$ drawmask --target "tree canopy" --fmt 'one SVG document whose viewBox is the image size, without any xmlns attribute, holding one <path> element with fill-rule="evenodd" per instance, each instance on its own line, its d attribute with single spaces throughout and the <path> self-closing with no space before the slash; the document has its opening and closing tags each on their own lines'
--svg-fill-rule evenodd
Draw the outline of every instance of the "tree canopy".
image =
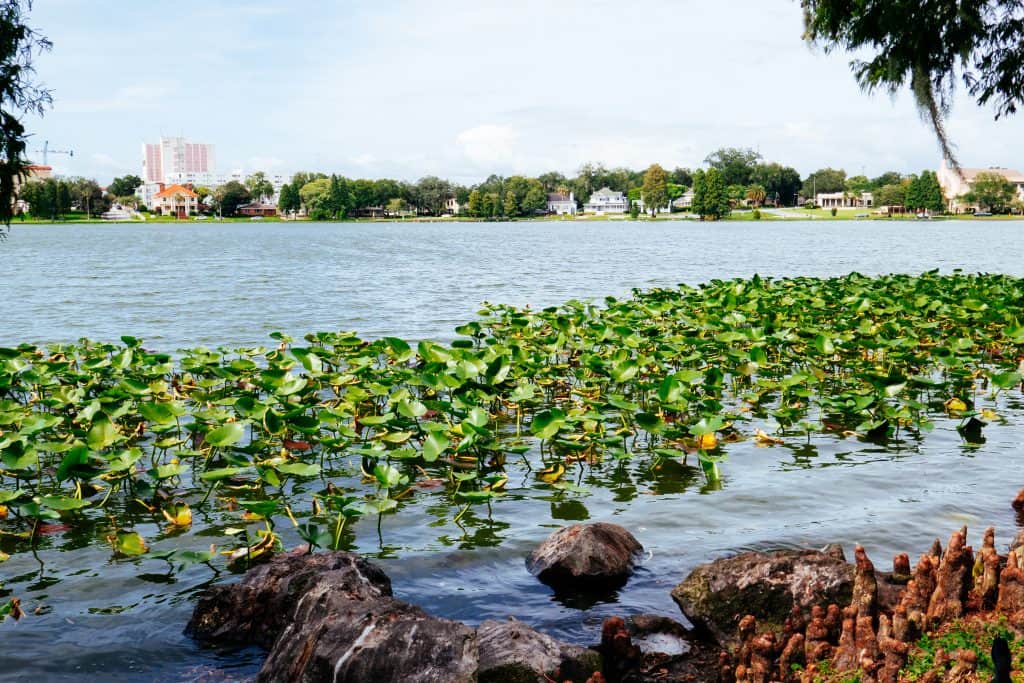
<svg viewBox="0 0 1024 683">
<path fill-rule="evenodd" d="M 852 60 L 851 67 L 860 86 L 868 92 L 880 88 L 893 93 L 908 85 L 922 115 L 933 127 L 945 157 L 956 161 L 943 123 L 949 111 L 958 74 L 969 93 L 979 105 L 994 104 L 996 118 L 1015 113 L 1024 98 L 1024 4 L 1019 0 L 891 0 L 801 0 L 805 18 L 805 39 L 824 48 L 826 52 L 840 49 L 864 54 L 865 58 Z"/>
<path fill-rule="evenodd" d="M 141 178 L 135 175 L 128 174 L 122 177 L 115 177 L 107 189 L 108 194 L 115 197 L 123 197 L 132 195 L 139 186 L 143 184 Z"/>
<path fill-rule="evenodd" d="M 710 166 L 720 172 L 725 185 L 746 185 L 750 184 L 755 167 L 761 156 L 758 152 L 748 148 L 733 148 L 721 148 L 708 155 L 704 161 Z"/>
<path fill-rule="evenodd" d="M 981 207 L 995 213 L 1007 212 L 1016 195 L 1016 186 L 999 173 L 987 172 L 978 173 L 971 185 L 971 190 L 963 196 L 968 202 L 975 203 Z"/>
<path fill-rule="evenodd" d="M 5 237 L 12 217 L 17 186 L 25 176 L 28 163 L 26 158 L 27 134 L 20 117 L 30 113 L 41 115 L 52 100 L 51 93 L 34 81 L 33 59 L 38 53 L 51 49 L 52 43 L 26 24 L 27 13 L 31 8 L 31 0 L 0 0 L 0 224 L 0 239 Z"/>
<path fill-rule="evenodd" d="M 659 209 L 667 205 L 669 200 L 668 187 L 668 174 L 659 164 L 652 164 L 645 173 L 642 186 L 642 195 L 645 209 L 649 211 L 653 217 Z"/>
</svg>

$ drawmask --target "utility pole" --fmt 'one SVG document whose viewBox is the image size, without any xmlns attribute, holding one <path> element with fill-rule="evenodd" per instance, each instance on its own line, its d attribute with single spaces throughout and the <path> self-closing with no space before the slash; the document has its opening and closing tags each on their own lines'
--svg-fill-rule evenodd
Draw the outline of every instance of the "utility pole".
<svg viewBox="0 0 1024 683">
<path fill-rule="evenodd" d="M 43 165 L 48 165 L 48 154 L 62 154 L 67 155 L 72 158 L 74 154 L 73 150 L 66 150 L 50 149 L 48 139 L 44 143 L 43 148 L 35 150 L 36 153 L 41 153 L 43 156 Z"/>
</svg>

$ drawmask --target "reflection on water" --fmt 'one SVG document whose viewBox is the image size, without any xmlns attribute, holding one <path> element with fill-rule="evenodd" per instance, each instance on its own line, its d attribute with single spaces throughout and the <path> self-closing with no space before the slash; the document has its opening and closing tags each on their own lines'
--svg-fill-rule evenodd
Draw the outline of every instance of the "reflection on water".
<svg viewBox="0 0 1024 683">
<path fill-rule="evenodd" d="M 0 345 L 135 335 L 160 348 L 261 345 L 274 328 L 299 336 L 311 330 L 353 329 L 363 336 L 451 339 L 453 327 L 471 317 L 480 299 L 538 306 L 628 293 L 629 289 L 747 275 L 830 275 L 848 272 L 919 272 L 936 267 L 1021 274 L 1024 267 L 1011 249 L 963 253 L 961 224 L 931 224 L 834 224 L 599 224 L 433 225 L 266 225 L 155 226 L 35 227 L 17 227 L 3 250 L 18 265 L 4 284 L 18 295 L 0 300 Z M 757 425 L 775 434 L 782 423 L 784 444 L 761 447 L 750 440 L 728 445 L 720 484 L 708 484 L 697 459 L 629 459 L 576 465 L 565 476 L 581 490 L 559 490 L 535 481 L 541 458 L 535 451 L 510 464 L 507 494 L 492 504 L 463 506 L 442 493 L 418 491 L 402 501 L 400 514 L 354 521 L 342 534 L 345 546 L 381 560 L 399 595 L 441 615 L 473 623 L 511 615 L 573 642 L 595 642 L 604 615 L 646 612 L 680 617 L 667 592 L 694 566 L 714 557 L 744 549 L 864 544 L 880 567 L 897 551 L 923 552 L 936 534 L 946 535 L 966 520 L 998 526 L 997 541 L 1005 547 L 1019 524 L 1008 504 L 1021 484 L 1024 402 L 1014 395 L 1003 397 L 1005 422 L 993 422 L 979 435 L 961 433 L 947 420 L 923 441 L 906 432 L 884 443 L 835 431 L 804 433 L 806 414 L 754 411 L 744 433 Z M 49 527 L 39 536 L 35 554 L 19 553 L 4 565 L 0 594 L 21 596 L 30 617 L 1 625 L 5 659 L 0 680 L 101 678 L 105 680 L 237 680 L 253 674 L 261 654 L 202 650 L 181 634 L 197 592 L 212 582 L 235 579 L 219 565 L 176 565 L 149 557 L 113 560 L 108 549 L 87 544 L 103 530 L 101 520 Z M 621 590 L 597 596 L 562 596 L 527 574 L 524 558 L 555 527 L 580 520 L 620 522 L 636 534 L 648 552 L 640 571 Z M 194 529 L 171 532 L 156 518 L 138 527 L 156 550 L 180 544 L 199 551 L 223 540 L 227 523 L 213 510 L 197 510 Z M 1013 222 L 986 225 L 992 243 L 1009 243 L 1020 229 Z M 293 504 L 305 506 L 322 481 L 296 488 Z M 300 542 L 291 528 L 278 528 L 288 546 Z M 757 261 L 737 259 L 737 244 Z M 0 536 L 0 551 L 12 542 Z"/>
</svg>

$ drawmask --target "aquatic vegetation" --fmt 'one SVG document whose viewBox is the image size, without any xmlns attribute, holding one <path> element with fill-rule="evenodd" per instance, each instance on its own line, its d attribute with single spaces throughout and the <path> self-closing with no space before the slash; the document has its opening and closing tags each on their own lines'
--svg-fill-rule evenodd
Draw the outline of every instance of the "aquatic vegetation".
<svg viewBox="0 0 1024 683">
<path fill-rule="evenodd" d="M 715 280 L 700 287 L 635 291 L 629 299 L 606 298 L 602 304 L 574 301 L 541 310 L 486 303 L 475 319 L 455 329 L 461 337 L 451 344 L 386 338 L 370 341 L 345 332 L 318 332 L 297 340 L 276 333 L 271 348 L 189 349 L 176 356 L 147 350 L 140 339 L 0 349 L 0 550 L 25 553 L 54 528 L 86 528 L 90 544 L 109 544 L 113 557 L 156 557 L 176 566 L 219 560 L 241 567 L 279 547 L 277 524 L 290 524 L 311 547 L 346 547 L 354 518 L 393 513 L 412 497 L 432 496 L 459 521 L 477 506 L 491 507 L 520 486 L 545 488 L 564 496 L 583 495 L 582 473 L 593 464 L 639 458 L 696 465 L 712 489 L 720 479 L 730 444 L 747 438 L 767 448 L 822 432 L 879 441 L 926 434 L 938 420 L 954 421 L 966 443 L 981 443 L 1007 394 L 1019 392 L 1024 354 L 1024 327 L 1014 316 L 1024 303 L 1024 280 L 1005 276 L 926 273 L 919 276 Z M 209 552 L 192 549 L 152 550 L 137 526 L 141 518 L 162 529 L 163 543 L 197 523 L 207 524 L 211 509 L 234 523 L 216 526 L 216 542 Z M 528 452 L 542 463 L 525 484 L 512 485 L 509 473 L 530 470 Z"/>
</svg>

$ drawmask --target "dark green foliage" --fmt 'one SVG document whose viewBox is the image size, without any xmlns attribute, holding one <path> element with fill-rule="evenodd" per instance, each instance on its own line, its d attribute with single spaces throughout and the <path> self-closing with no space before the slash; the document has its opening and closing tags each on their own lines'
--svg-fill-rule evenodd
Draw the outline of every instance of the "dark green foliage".
<svg viewBox="0 0 1024 683">
<path fill-rule="evenodd" d="M 761 160 L 761 155 L 752 149 L 730 148 L 722 148 L 710 154 L 705 158 L 704 162 L 721 173 L 723 181 L 726 186 L 739 185 L 745 186 L 751 183 L 757 162 Z"/>
<path fill-rule="evenodd" d="M 841 169 L 823 168 L 812 173 L 804 180 L 801 191 L 804 196 L 813 199 L 817 193 L 828 193 L 841 192 L 846 189 L 846 172 Z"/>
<path fill-rule="evenodd" d="M 977 175 L 971 185 L 971 190 L 963 197 L 969 202 L 977 204 L 981 207 L 995 213 L 1003 213 L 1008 211 L 1016 196 L 1016 186 L 999 173 L 989 172 L 984 172 Z"/>
<path fill-rule="evenodd" d="M 139 186 L 142 185 L 142 180 L 138 176 L 132 175 L 126 175 L 126 176 L 114 178 L 107 190 L 108 194 L 115 197 L 122 197 L 132 195 Z"/>
<path fill-rule="evenodd" d="M 214 203 L 223 216 L 235 216 L 238 206 L 248 203 L 251 199 L 251 193 L 243 184 L 236 181 L 230 181 L 216 190 L 214 196 Z"/>
<path fill-rule="evenodd" d="M 828 51 L 839 49 L 866 54 L 866 58 L 852 61 L 852 69 L 860 85 L 868 92 L 879 87 L 892 93 L 908 85 L 921 112 L 932 124 L 947 159 L 954 157 L 943 123 L 951 105 L 955 80 L 959 74 L 967 91 L 981 105 L 994 104 L 997 118 L 1015 112 L 1024 95 L 1024 7 L 1020 0 L 929 0 L 924 5 L 918 0 L 872 0 L 857 2 L 846 0 L 801 0 L 805 15 L 806 39 L 821 45 Z"/>
<path fill-rule="evenodd" d="M 793 206 L 801 187 L 801 175 L 793 168 L 772 162 L 765 164 L 758 164 L 754 167 L 751 177 L 751 182 L 761 186 L 765 189 L 766 199 L 776 202 L 783 206 Z"/>
<path fill-rule="evenodd" d="M 51 42 L 25 24 L 27 11 L 31 9 L 31 0 L 1 0 L 0 5 L 0 225 L 0 239 L 6 236 L 15 203 L 17 186 L 25 175 L 28 162 L 26 158 L 27 134 L 21 119 L 26 114 L 41 115 L 52 102 L 51 93 L 34 82 L 33 60 L 36 55 L 51 48 Z"/>
</svg>

